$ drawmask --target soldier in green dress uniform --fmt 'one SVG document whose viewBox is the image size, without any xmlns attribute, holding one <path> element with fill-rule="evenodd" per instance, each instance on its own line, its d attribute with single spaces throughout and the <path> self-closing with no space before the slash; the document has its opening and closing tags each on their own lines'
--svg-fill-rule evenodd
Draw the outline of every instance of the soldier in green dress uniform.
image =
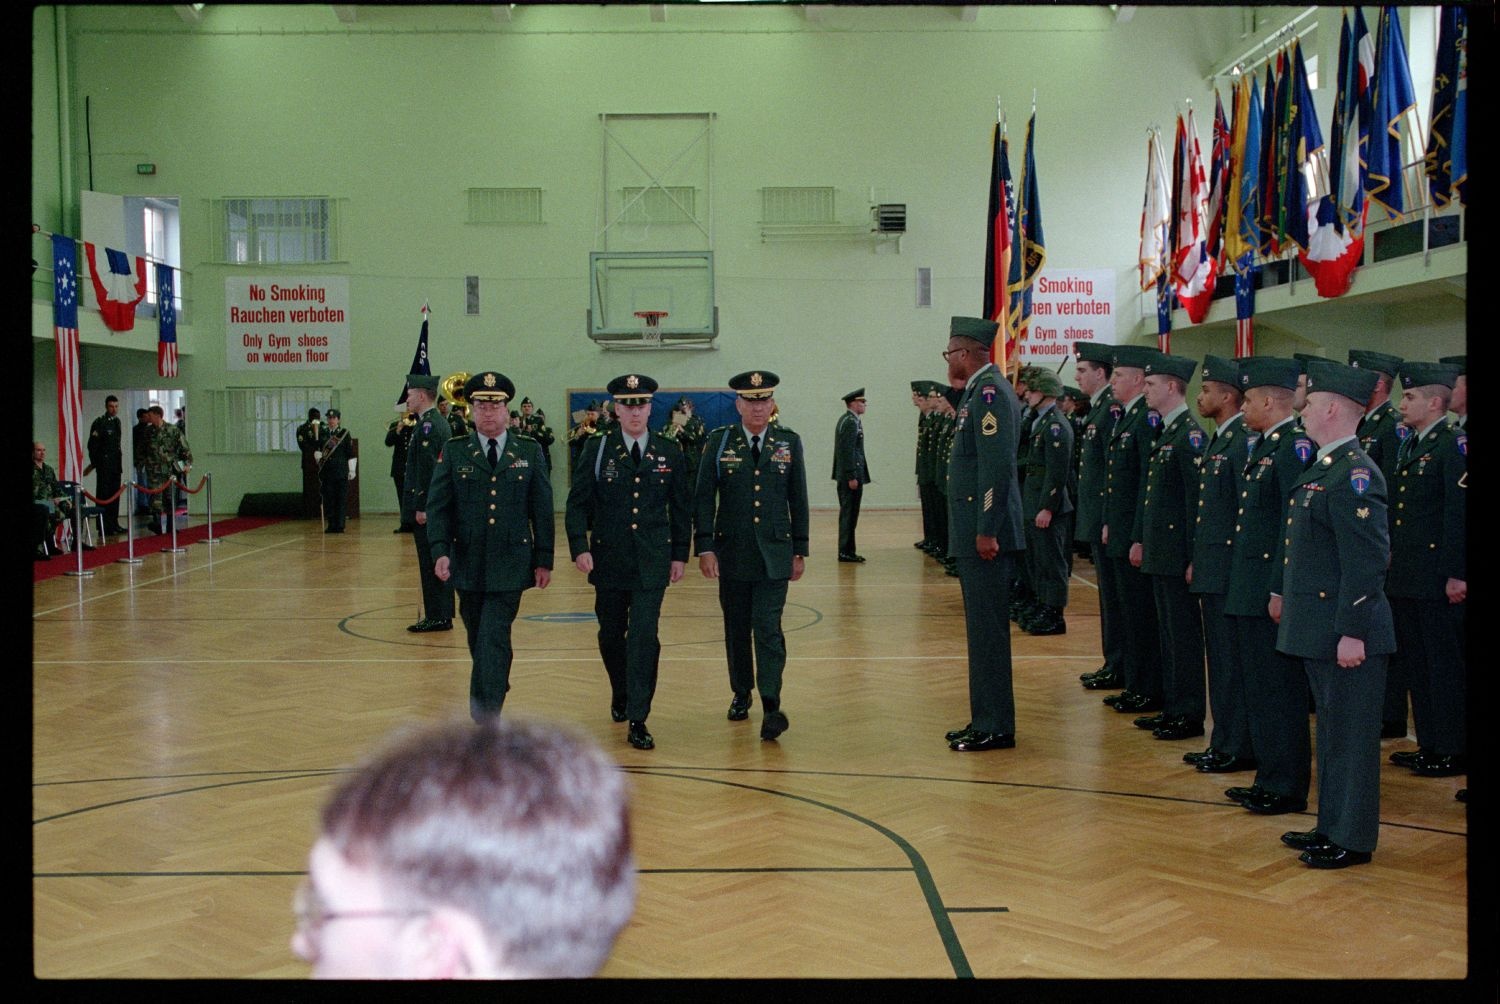
<svg viewBox="0 0 1500 1004">
<path fill-rule="evenodd" d="M 550 478 L 552 470 L 550 448 L 555 441 L 555 435 L 546 422 L 544 413 L 533 404 L 529 397 L 524 397 L 520 404 L 519 432 L 523 433 L 536 441 L 541 449 L 544 463 Z"/>
<path fill-rule="evenodd" d="M 741 422 L 716 428 L 708 436 L 698 472 L 695 503 L 695 545 L 704 577 L 718 580 L 732 699 L 726 716 L 733 722 L 748 719 L 752 690 L 759 690 L 764 709 L 760 738 L 775 741 L 790 725 L 781 705 L 782 677 L 787 654 L 781 623 L 789 582 L 800 579 L 809 550 L 809 517 L 804 450 L 798 434 L 783 425 L 769 426 L 779 376 L 763 369 L 735 374 L 730 380 Z"/>
<path fill-rule="evenodd" d="M 508 435 L 510 398 L 514 395 L 514 384 L 500 372 L 484 371 L 471 375 L 464 388 L 475 428 L 467 437 L 446 442 L 434 467 L 426 501 L 426 522 L 437 579 L 454 584 L 471 654 L 470 712 L 475 721 L 500 713 L 507 694 L 512 661 L 511 628 L 526 588 L 546 588 L 550 580 L 554 549 L 552 494 L 539 446 L 530 438 Z"/>
<path fill-rule="evenodd" d="M 1118 689 L 1124 686 L 1124 640 L 1119 589 L 1113 582 L 1114 568 L 1107 558 L 1101 535 L 1107 487 L 1107 447 L 1114 426 L 1125 410 L 1114 397 L 1110 382 L 1113 370 L 1113 346 L 1087 342 L 1075 342 L 1075 377 L 1089 401 L 1080 438 L 1074 530 L 1075 541 L 1088 548 L 1097 579 L 1103 664 L 1098 670 L 1079 675 L 1085 689 Z"/>
<path fill-rule="evenodd" d="M 918 413 L 916 429 L 914 475 L 917 485 L 922 531 L 922 537 L 912 545 L 920 550 L 927 551 L 932 540 L 930 507 L 928 496 L 922 487 L 921 475 L 923 460 L 924 439 L 927 425 L 928 404 L 927 391 L 928 380 L 912 380 L 910 384 L 912 402 Z"/>
<path fill-rule="evenodd" d="M 1385 657 L 1396 647 L 1391 612 L 1383 589 L 1389 545 L 1385 515 L 1386 484 L 1377 464 L 1359 448 L 1356 429 L 1375 379 L 1372 373 L 1334 362 L 1307 364 L 1307 401 L 1301 417 L 1309 438 L 1319 446 L 1316 462 L 1295 481 L 1286 512 L 1283 561 L 1273 567 L 1268 613 L 1279 623 L 1277 650 L 1300 659 L 1315 696 L 1317 720 L 1318 817 L 1315 830 L 1283 834 L 1282 842 L 1303 852 L 1300 859 L 1313 868 L 1331 869 L 1369 862 L 1379 831 L 1379 738 Z"/>
<path fill-rule="evenodd" d="M 427 523 L 428 494 L 433 471 L 444 446 L 451 438 L 451 426 L 437 407 L 439 376 L 413 373 L 407 376 L 408 404 L 417 419 L 409 443 L 405 475 L 402 511 L 402 521 L 413 525 L 413 536 L 421 580 L 423 616 L 406 630 L 418 633 L 451 630 L 455 604 L 453 587 L 439 580 L 434 572 L 434 560 Z"/>
<path fill-rule="evenodd" d="M 836 423 L 832 474 L 839 503 L 838 544 L 838 561 L 862 563 L 866 560 L 856 552 L 856 531 L 863 494 L 863 486 L 872 482 L 866 457 L 861 417 L 866 407 L 864 387 L 843 396 L 846 409 Z"/>
<path fill-rule="evenodd" d="M 1063 611 L 1068 602 L 1069 556 L 1073 537 L 1072 526 L 1074 484 L 1076 473 L 1073 463 L 1073 426 L 1057 405 L 1062 391 L 1061 379 L 1047 370 L 1036 370 L 1027 385 L 1027 397 L 1035 414 L 1027 453 L 1027 476 L 1022 485 L 1023 522 L 1027 549 L 1025 558 L 1034 595 L 1034 605 L 1024 613 L 1019 623 L 1031 635 L 1055 635 L 1067 632 Z"/>
<path fill-rule="evenodd" d="M 1466 355 L 1455 355 L 1438 358 L 1441 364 L 1457 367 L 1457 371 L 1449 407 L 1458 418 L 1451 424 L 1459 431 L 1467 432 L 1467 398 Z"/>
<path fill-rule="evenodd" d="M 103 501 L 120 491 L 123 472 L 123 427 L 118 415 L 120 401 L 112 394 L 106 397 L 105 414 L 94 419 L 91 425 L 88 442 L 89 468 L 96 472 L 96 496 Z M 116 498 L 101 505 L 104 518 L 104 533 L 119 534 L 128 532 L 119 522 L 120 499 Z"/>
<path fill-rule="evenodd" d="M 945 353 L 950 385 L 962 385 L 948 470 L 950 556 L 954 558 L 963 595 L 967 643 L 970 721 L 945 735 L 953 751 L 966 752 L 1014 748 L 1016 729 L 1008 609 L 1016 559 L 1025 549 L 1022 525 L 1020 489 L 1015 468 L 1021 404 L 1013 389 L 988 356 L 999 326 L 992 320 L 954 316 Z"/>
<path fill-rule="evenodd" d="M 633 373 L 617 377 L 608 384 L 621 423 L 609 433 L 586 443 L 574 470 L 566 506 L 565 525 L 572 561 L 594 587 L 599 649 L 611 685 L 611 717 L 615 722 L 628 721 L 627 742 L 639 749 L 653 749 L 654 739 L 646 726 L 657 681 L 659 653 L 658 618 L 667 586 L 682 579 L 691 544 L 692 493 L 683 452 L 669 436 L 648 430 L 652 397 L 659 384 L 647 375 Z"/>
<path fill-rule="evenodd" d="M 942 424 L 940 409 L 943 386 L 931 380 L 922 382 L 923 415 L 919 429 L 916 472 L 919 495 L 922 500 L 924 515 L 924 542 L 918 546 L 935 559 L 946 554 L 947 543 L 942 531 L 940 480 L 937 458 L 937 442 Z"/>
</svg>

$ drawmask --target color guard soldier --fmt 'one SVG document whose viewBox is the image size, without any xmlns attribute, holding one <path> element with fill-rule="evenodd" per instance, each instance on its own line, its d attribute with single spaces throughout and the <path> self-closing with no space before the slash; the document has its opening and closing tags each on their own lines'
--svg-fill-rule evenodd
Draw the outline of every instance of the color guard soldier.
<svg viewBox="0 0 1500 1004">
<path fill-rule="evenodd" d="M 595 588 L 599 649 L 611 685 L 611 719 L 629 722 L 627 740 L 637 749 L 652 749 L 655 741 L 646 726 L 657 681 L 659 653 L 658 628 L 660 608 L 668 585 L 682 579 L 691 544 L 692 491 L 682 450 L 665 434 L 648 430 L 652 397 L 659 384 L 648 376 L 633 373 L 617 377 L 608 384 L 621 423 L 608 434 L 587 441 L 574 471 L 566 505 L 565 525 L 571 557 Z"/>
<path fill-rule="evenodd" d="M 1467 666 L 1463 640 L 1467 604 L 1466 535 L 1467 435 L 1446 422 L 1457 368 L 1439 363 L 1408 362 L 1402 365 L 1400 412 L 1408 435 L 1404 437 L 1396 465 L 1390 563 L 1386 586 L 1395 617 L 1399 648 L 1410 676 L 1418 752 L 1394 752 L 1390 760 L 1420 776 L 1441 777 L 1466 773 L 1465 691 Z"/>
<path fill-rule="evenodd" d="M 1226 605 L 1239 639 L 1245 686 L 1244 691 L 1257 772 L 1252 786 L 1226 789 L 1225 795 L 1255 813 L 1274 814 L 1305 811 L 1310 782 L 1309 690 L 1299 661 L 1276 650 L 1277 626 L 1268 613 L 1272 574 L 1283 563 L 1286 511 L 1296 481 L 1312 461 L 1315 448 L 1292 414 L 1292 403 L 1302 374 L 1302 364 L 1292 360 L 1258 356 L 1240 359 L 1240 386 L 1244 395 L 1244 422 L 1260 436 L 1247 462 L 1241 483 Z"/>
<path fill-rule="evenodd" d="M 1149 463 L 1150 450 L 1160 427 L 1160 416 L 1150 410 L 1144 396 L 1146 365 L 1162 355 L 1155 348 L 1127 345 L 1114 347 L 1112 384 L 1115 395 L 1125 409 L 1111 433 L 1106 457 L 1106 490 L 1101 537 L 1114 574 L 1108 580 L 1115 595 L 1110 599 L 1122 613 L 1124 649 L 1123 656 L 1125 691 L 1104 702 L 1123 714 L 1158 711 L 1163 707 L 1159 628 L 1149 580 L 1140 569 L 1143 554 L 1139 538 L 1134 535 Z"/>
<path fill-rule="evenodd" d="M 551 579 L 554 528 L 551 488 L 538 445 L 528 437 L 508 436 L 510 398 L 514 395 L 514 384 L 500 372 L 484 371 L 472 375 L 463 388 L 471 410 L 473 432 L 445 444 L 433 470 L 425 512 L 436 578 L 445 583 L 452 581 L 459 594 L 459 605 L 471 654 L 470 713 L 476 722 L 501 712 L 507 692 L 512 661 L 511 628 L 526 588 L 546 588 Z"/>
<path fill-rule="evenodd" d="M 1243 693 L 1243 666 L 1237 637 L 1225 610 L 1242 478 L 1255 436 L 1247 430 L 1242 416 L 1238 363 L 1210 354 L 1204 360 L 1197 408 L 1200 415 L 1215 422 L 1214 432 L 1199 461 L 1197 502 L 1190 564 L 1186 573 L 1190 591 L 1200 602 L 1207 665 L 1208 697 L 1214 727 L 1208 748 L 1199 753 L 1185 754 L 1183 760 L 1202 772 L 1215 774 L 1256 768 Z"/>
<path fill-rule="evenodd" d="M 1119 605 L 1119 589 L 1114 580 L 1114 568 L 1107 559 L 1101 537 L 1107 485 L 1107 448 L 1114 426 L 1125 410 L 1114 398 L 1110 382 L 1113 370 L 1113 346 L 1077 341 L 1074 346 L 1076 357 L 1075 376 L 1083 392 L 1089 395 L 1089 406 L 1085 415 L 1077 479 L 1077 508 L 1075 512 L 1075 540 L 1088 548 L 1097 579 L 1103 664 L 1097 671 L 1081 674 L 1080 679 L 1086 689 L 1118 689 L 1124 687 L 1123 638 L 1123 611 Z"/>
<path fill-rule="evenodd" d="M 416 418 L 409 446 L 405 475 L 402 520 L 412 525 L 421 581 L 423 616 L 406 630 L 416 633 L 451 630 L 454 611 L 454 591 L 434 574 L 435 557 L 431 549 L 426 510 L 431 476 L 444 446 L 451 438 L 451 425 L 437 407 L 439 376 L 412 373 L 407 376 L 408 404 Z"/>
<path fill-rule="evenodd" d="M 1015 718 L 1009 625 L 1006 615 L 1016 556 L 1024 551 L 1020 491 L 1015 468 L 1021 404 L 1010 384 L 990 361 L 988 353 L 999 328 L 993 320 L 953 316 L 945 357 L 950 385 L 963 384 L 948 471 L 950 554 L 955 560 L 964 600 L 971 716 L 968 725 L 947 733 L 950 749 L 963 752 L 1014 748 Z"/>
<path fill-rule="evenodd" d="M 866 408 L 865 390 L 861 388 L 843 396 L 846 409 L 836 424 L 832 474 L 839 502 L 838 561 L 863 563 L 865 559 L 856 552 L 856 531 L 864 485 L 872 482 L 866 458 L 861 417 Z"/>
<path fill-rule="evenodd" d="M 1056 404 L 1063 389 L 1059 378 L 1051 372 L 1038 369 L 1028 383 L 1027 397 L 1035 415 L 1027 458 L 1027 477 L 1022 486 L 1024 532 L 1027 546 L 1026 557 L 1036 603 L 1023 614 L 1020 624 L 1027 633 L 1040 636 L 1066 633 L 1063 611 L 1067 605 L 1075 470 L 1073 466 L 1073 426 Z"/>
<path fill-rule="evenodd" d="M 1331 869 L 1369 862 L 1379 831 L 1379 735 L 1385 659 L 1396 646 L 1391 614 L 1383 589 L 1389 544 L 1385 517 L 1386 487 L 1378 466 L 1359 447 L 1355 431 L 1376 378 L 1371 372 L 1329 362 L 1307 364 L 1307 401 L 1301 418 L 1309 438 L 1320 446 L 1316 461 L 1295 483 L 1287 510 L 1283 562 L 1273 569 L 1269 614 L 1279 622 L 1277 648 L 1301 660 L 1317 706 L 1318 818 L 1314 831 L 1284 833 L 1281 841 L 1302 852 L 1300 860 L 1314 868 Z"/>
<path fill-rule="evenodd" d="M 1203 735 L 1205 710 L 1204 648 L 1201 612 L 1190 593 L 1185 573 L 1191 563 L 1198 496 L 1198 463 L 1207 438 L 1188 410 L 1184 393 L 1198 366 L 1194 359 L 1163 354 L 1146 363 L 1144 395 L 1147 407 L 1160 416 L 1161 427 L 1149 454 L 1147 476 L 1132 538 L 1141 541 L 1142 557 L 1140 568 L 1151 585 L 1163 659 L 1162 683 L 1163 707 L 1159 714 L 1136 721 L 1137 726 L 1152 728 L 1154 739 L 1177 740 Z"/>
<path fill-rule="evenodd" d="M 763 740 L 776 740 L 790 725 L 781 707 L 782 677 L 787 654 L 781 623 L 789 582 L 800 579 L 809 550 L 809 515 L 803 446 L 798 435 L 783 425 L 768 425 L 779 376 L 764 369 L 737 374 L 728 381 L 742 422 L 717 428 L 709 434 L 699 468 L 696 490 L 695 545 L 704 577 L 718 580 L 732 699 L 727 716 L 731 722 L 748 719 L 752 689 L 759 689 L 764 711 L 760 735 Z"/>
</svg>

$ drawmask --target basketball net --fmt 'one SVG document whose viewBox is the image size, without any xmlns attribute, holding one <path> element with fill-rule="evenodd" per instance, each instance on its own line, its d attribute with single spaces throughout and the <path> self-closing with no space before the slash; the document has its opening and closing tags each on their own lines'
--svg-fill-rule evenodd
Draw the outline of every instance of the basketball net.
<svg viewBox="0 0 1500 1004">
<path fill-rule="evenodd" d="M 661 332 L 660 321 L 669 315 L 667 311 L 644 310 L 635 312 L 635 316 L 640 319 L 643 343 L 648 345 L 661 346 Z"/>
</svg>

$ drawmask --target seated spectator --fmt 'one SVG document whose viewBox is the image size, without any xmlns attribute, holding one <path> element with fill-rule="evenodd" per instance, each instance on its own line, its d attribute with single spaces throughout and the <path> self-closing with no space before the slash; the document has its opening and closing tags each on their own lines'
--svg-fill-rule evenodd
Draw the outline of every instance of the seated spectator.
<svg viewBox="0 0 1500 1004">
<path fill-rule="evenodd" d="M 319 978 L 551 978 L 592 976 L 602 967 L 634 908 L 635 880 L 624 775 L 592 742 L 551 726 L 491 718 L 474 725 L 465 722 L 426 728 L 400 739 L 342 782 L 322 811 L 321 833 L 310 852 L 308 875 L 295 904 L 298 924 L 291 946 Z"/>
<path fill-rule="evenodd" d="M 33 536 L 36 560 L 49 560 L 54 549 L 50 543 L 56 530 L 64 521 L 72 518 L 72 501 L 64 492 L 52 467 L 45 462 L 46 449 L 42 443 L 33 441 Z"/>
</svg>

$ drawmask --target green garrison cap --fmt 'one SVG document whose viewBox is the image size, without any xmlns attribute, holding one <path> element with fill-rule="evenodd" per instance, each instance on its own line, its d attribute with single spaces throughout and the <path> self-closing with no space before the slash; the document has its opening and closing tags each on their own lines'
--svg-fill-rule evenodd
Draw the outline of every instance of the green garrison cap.
<svg viewBox="0 0 1500 1004">
<path fill-rule="evenodd" d="M 1299 372 L 1305 372 L 1306 364 L 1312 361 L 1335 361 L 1323 356 L 1306 353 L 1294 353 L 1293 360 L 1300 364 Z"/>
<path fill-rule="evenodd" d="M 865 399 L 865 388 L 861 387 L 844 395 L 842 399 L 846 404 Z"/>
<path fill-rule="evenodd" d="M 1466 375 L 1466 355 L 1453 355 L 1439 358 L 1438 363 L 1459 367 L 1459 375 Z"/>
<path fill-rule="evenodd" d="M 1239 367 L 1236 361 L 1208 353 L 1204 359 L 1201 376 L 1204 381 L 1214 381 L 1239 388 Z"/>
<path fill-rule="evenodd" d="M 910 385 L 911 391 L 925 396 L 926 390 L 926 386 L 929 381 L 923 380 L 911 380 Z"/>
<path fill-rule="evenodd" d="M 433 394 L 437 394 L 440 379 L 437 375 L 412 373 L 407 375 L 406 382 L 408 387 L 412 389 L 423 390 Z"/>
<path fill-rule="evenodd" d="M 950 338 L 960 337 L 973 340 L 988 348 L 994 341 L 999 325 L 994 321 L 981 318 L 953 316 L 950 322 Z"/>
<path fill-rule="evenodd" d="M 1385 375 L 1393 381 L 1402 364 L 1403 360 L 1393 355 L 1369 350 L 1351 349 L 1348 353 L 1348 364 L 1357 368 L 1371 370 Z"/>
<path fill-rule="evenodd" d="M 633 373 L 616 377 L 607 384 L 607 390 L 617 403 L 629 406 L 649 403 L 659 384 L 648 376 Z"/>
<path fill-rule="evenodd" d="M 773 397 L 774 388 L 779 384 L 779 377 L 773 372 L 762 370 L 742 372 L 729 379 L 729 387 L 737 392 L 739 396 L 748 400 L 758 400 Z"/>
<path fill-rule="evenodd" d="M 335 408 L 331 408 L 327 410 L 325 417 L 330 419 L 335 418 L 341 418 L 341 412 Z"/>
<path fill-rule="evenodd" d="M 1039 367 L 1033 367 L 1033 373 L 1029 375 L 1025 382 L 1029 389 L 1050 397 L 1060 397 L 1063 392 L 1063 387 L 1060 377 L 1049 370 Z"/>
<path fill-rule="evenodd" d="M 1197 369 L 1197 361 L 1189 357 L 1163 354 L 1159 353 L 1156 358 L 1148 360 L 1144 368 L 1146 375 L 1166 375 L 1179 378 L 1186 383 L 1190 382 Z"/>
<path fill-rule="evenodd" d="M 482 371 L 471 376 L 464 386 L 465 398 L 470 402 L 491 401 L 503 403 L 508 401 L 514 396 L 515 388 L 511 380 L 497 371 Z"/>
<path fill-rule="evenodd" d="M 1435 363 L 1429 362 L 1409 361 L 1402 364 L 1399 376 L 1402 389 L 1433 385 L 1441 385 L 1451 389 L 1455 386 L 1456 379 L 1460 374 L 1460 369 L 1456 366 L 1439 362 Z"/>
<path fill-rule="evenodd" d="M 1274 386 L 1296 391 L 1303 364 L 1295 360 L 1265 356 L 1242 357 L 1239 361 L 1239 386 L 1242 391 L 1264 386 Z"/>
<path fill-rule="evenodd" d="M 1360 367 L 1340 364 L 1334 361 L 1315 360 L 1308 362 L 1306 388 L 1309 394 L 1316 392 L 1329 392 L 1341 395 L 1362 406 L 1366 405 L 1378 382 L 1380 371 L 1373 367 Z"/>
<path fill-rule="evenodd" d="M 1122 366 L 1137 368 L 1144 370 L 1150 362 L 1162 356 L 1161 352 L 1157 349 L 1152 347 L 1135 345 L 1119 345 L 1114 347 L 1113 358 L 1113 365 L 1117 367 Z"/>
<path fill-rule="evenodd" d="M 936 381 L 929 380 L 924 382 L 924 394 L 929 397 L 936 395 L 943 396 L 948 388 L 947 384 Z"/>
<path fill-rule="evenodd" d="M 1074 351 L 1077 358 L 1081 361 L 1085 361 L 1103 365 L 1114 366 L 1113 362 L 1115 346 L 1102 343 L 1078 341 L 1074 343 Z"/>
<path fill-rule="evenodd" d="M 1063 396 L 1071 399 L 1080 404 L 1086 404 L 1090 403 L 1090 396 L 1079 388 L 1071 386 L 1065 386 L 1063 389 Z"/>
</svg>

